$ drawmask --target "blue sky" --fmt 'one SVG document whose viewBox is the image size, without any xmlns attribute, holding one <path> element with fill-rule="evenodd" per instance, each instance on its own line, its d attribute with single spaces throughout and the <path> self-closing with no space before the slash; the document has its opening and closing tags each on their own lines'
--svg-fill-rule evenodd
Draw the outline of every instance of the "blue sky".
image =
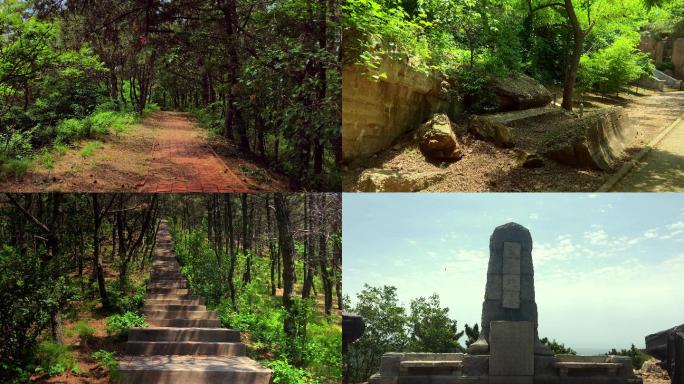
<svg viewBox="0 0 684 384">
<path fill-rule="evenodd" d="M 451 316 L 459 321 L 459 327 L 479 321 L 486 279 L 489 237 L 496 226 L 512 221 L 522 224 L 531 231 L 540 335 L 556 339 L 576 349 L 626 348 L 632 343 L 643 347 L 644 335 L 684 323 L 682 296 L 684 289 L 684 194 L 446 194 L 346 194 L 343 199 L 343 284 L 345 293 L 353 300 L 364 284 L 396 286 L 402 304 L 407 306 L 412 298 L 438 293 L 444 306 L 449 307 Z"/>
</svg>

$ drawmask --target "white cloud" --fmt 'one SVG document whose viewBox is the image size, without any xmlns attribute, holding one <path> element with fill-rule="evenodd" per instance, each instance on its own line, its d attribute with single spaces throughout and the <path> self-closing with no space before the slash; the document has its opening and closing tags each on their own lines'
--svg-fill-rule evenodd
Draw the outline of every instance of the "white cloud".
<svg viewBox="0 0 684 384">
<path fill-rule="evenodd" d="M 684 221 L 679 221 L 677 222 L 672 224 L 668 226 L 669 229 L 674 230 L 684 230 Z"/>
<path fill-rule="evenodd" d="M 598 245 L 606 245 L 608 242 L 608 234 L 602 229 L 600 228 L 593 231 L 584 233 L 584 239 L 588 240 L 591 244 Z"/>
<path fill-rule="evenodd" d="M 657 229 L 653 228 L 654 229 L 650 229 L 645 232 L 644 231 L 643 237 L 647 239 L 649 239 L 654 238 L 658 236 L 657 231 Z"/>
<path fill-rule="evenodd" d="M 576 248 L 572 240 L 569 235 L 563 235 L 558 237 L 558 242 L 552 245 L 541 243 L 534 246 L 533 253 L 534 261 L 535 265 L 542 265 L 553 260 L 555 262 L 568 260 L 572 255 Z"/>
<path fill-rule="evenodd" d="M 532 213 L 529 215 L 529 219 L 532 220 L 538 220 L 539 218 L 539 214 L 537 213 Z"/>
</svg>

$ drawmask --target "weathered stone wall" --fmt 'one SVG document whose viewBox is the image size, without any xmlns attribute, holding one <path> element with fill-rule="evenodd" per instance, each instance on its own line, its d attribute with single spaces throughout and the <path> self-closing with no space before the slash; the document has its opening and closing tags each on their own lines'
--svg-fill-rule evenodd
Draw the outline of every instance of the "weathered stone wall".
<svg viewBox="0 0 684 384">
<path fill-rule="evenodd" d="M 376 70 L 369 75 L 366 68 L 356 65 L 343 67 L 343 89 L 342 102 L 343 114 L 342 140 L 344 160 L 348 161 L 369 156 L 389 147 L 396 138 L 406 132 L 416 128 L 428 119 L 431 114 L 452 112 L 440 77 L 435 74 L 426 74 L 416 70 L 409 65 L 408 60 L 398 60 L 384 59 Z M 371 74 L 384 74 L 387 76 L 376 80 L 372 78 Z"/>
</svg>

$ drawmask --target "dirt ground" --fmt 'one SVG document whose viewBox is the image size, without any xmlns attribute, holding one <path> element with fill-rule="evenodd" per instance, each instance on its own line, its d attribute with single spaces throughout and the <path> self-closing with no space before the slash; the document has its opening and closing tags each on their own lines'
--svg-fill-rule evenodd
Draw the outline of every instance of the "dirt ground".
<svg viewBox="0 0 684 384">
<path fill-rule="evenodd" d="M 0 190 L 11 192 L 48 192 L 52 191 L 73 192 L 224 192 L 259 190 L 275 191 L 288 189 L 286 179 L 245 158 L 230 144 L 221 138 L 208 139 L 208 134 L 194 123 L 187 114 L 174 112 L 155 112 L 146 117 L 142 122 L 131 127 L 124 133 L 118 135 L 112 134 L 102 140 L 102 148 L 94 150 L 91 156 L 84 156 L 81 152 L 86 142 L 74 144 L 63 154 L 52 153 L 53 165 L 50 170 L 39 161 L 35 161 L 31 171 L 19 180 L 10 179 L 0 182 Z M 215 152 L 214 147 L 221 149 Z"/>
<path fill-rule="evenodd" d="M 391 148 L 361 162 L 349 166 L 343 177 L 343 190 L 352 192 L 360 174 L 364 169 L 373 168 L 395 169 L 413 172 L 423 172 L 446 170 L 448 174 L 444 180 L 427 188 L 424 192 L 433 192 L 530 191 L 566 191 L 570 192 L 595 191 L 626 161 L 640 150 L 665 127 L 677 119 L 684 111 L 684 92 L 668 92 L 660 93 L 639 89 L 638 93 L 633 89 L 616 96 L 586 95 L 583 102 L 585 111 L 617 105 L 622 106 L 627 112 L 631 124 L 635 125 L 637 133 L 622 159 L 615 164 L 611 172 L 575 169 L 571 167 L 558 164 L 550 160 L 545 160 L 542 168 L 528 169 L 517 166 L 515 149 L 501 149 L 488 142 L 479 141 L 467 134 L 463 137 L 464 155 L 461 160 L 451 163 L 429 163 L 416 147 L 411 132 L 398 139 Z M 543 130 L 544 125 L 555 122 L 539 120 L 534 123 Z M 465 131 L 466 121 L 456 121 L 459 130 Z M 527 140 L 522 138 L 521 145 Z"/>
</svg>

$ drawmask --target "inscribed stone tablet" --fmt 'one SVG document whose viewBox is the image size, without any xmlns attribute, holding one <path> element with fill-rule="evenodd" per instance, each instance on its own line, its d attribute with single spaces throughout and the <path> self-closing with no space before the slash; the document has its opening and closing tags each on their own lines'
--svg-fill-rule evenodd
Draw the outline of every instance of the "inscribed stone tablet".
<svg viewBox="0 0 684 384">
<path fill-rule="evenodd" d="M 503 255 L 503 274 L 513 274 L 520 275 L 520 258 L 521 244 L 514 242 L 504 242 Z"/>
<path fill-rule="evenodd" d="M 534 376 L 534 325 L 532 322 L 520 321 L 513 322 L 505 321 L 492 321 L 490 324 L 491 329 L 490 334 L 490 353 L 489 372 L 490 376 Z"/>
</svg>

